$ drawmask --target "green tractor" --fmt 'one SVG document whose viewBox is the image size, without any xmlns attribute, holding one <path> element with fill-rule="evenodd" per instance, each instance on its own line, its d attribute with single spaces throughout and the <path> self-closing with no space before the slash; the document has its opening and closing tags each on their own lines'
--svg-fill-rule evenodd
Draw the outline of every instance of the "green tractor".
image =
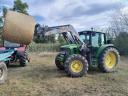
<svg viewBox="0 0 128 96">
<path fill-rule="evenodd" d="M 92 31 L 88 31 L 76 32 L 72 26 L 70 25 L 64 25 L 62 26 L 48 27 L 44 27 L 42 28 L 38 26 L 38 28 L 36 25 L 36 29 L 35 33 L 37 37 L 44 36 L 44 37 L 50 35 L 58 33 L 62 35 L 66 41 L 68 43 L 65 45 L 60 47 L 60 51 L 58 55 L 57 55 L 55 59 L 55 63 L 58 69 L 62 70 L 66 70 L 65 71 L 68 76 L 75 77 L 81 77 L 86 74 L 87 74 L 89 67 L 92 66 L 98 67 L 102 72 L 113 72 L 116 66 L 119 62 L 120 57 L 118 52 L 114 45 L 112 44 L 110 44 L 110 40 L 107 40 L 106 34 L 104 33 Z"/>
</svg>

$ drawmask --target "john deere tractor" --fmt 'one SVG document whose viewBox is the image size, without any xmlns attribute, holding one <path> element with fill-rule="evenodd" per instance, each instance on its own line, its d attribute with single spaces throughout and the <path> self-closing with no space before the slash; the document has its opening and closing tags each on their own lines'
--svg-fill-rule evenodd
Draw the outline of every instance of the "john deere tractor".
<svg viewBox="0 0 128 96">
<path fill-rule="evenodd" d="M 119 61 L 119 54 L 117 50 L 113 44 L 110 44 L 110 40 L 107 40 L 106 34 L 104 33 L 92 31 L 88 31 L 76 32 L 72 25 L 63 25 L 63 26 L 47 27 L 37 27 L 36 25 L 36 29 L 35 33 L 37 37 L 50 35 L 58 33 L 62 35 L 67 43 L 66 45 L 60 47 L 60 51 L 58 55 L 57 55 L 55 59 L 55 63 L 58 69 L 62 70 L 66 70 L 65 71 L 68 76 L 75 77 L 80 77 L 88 73 L 89 66 L 93 66 L 97 67 L 103 72 L 110 72 L 114 71 L 115 68 Z M 40 31 L 37 30 L 41 29 L 40 30 Z"/>
</svg>

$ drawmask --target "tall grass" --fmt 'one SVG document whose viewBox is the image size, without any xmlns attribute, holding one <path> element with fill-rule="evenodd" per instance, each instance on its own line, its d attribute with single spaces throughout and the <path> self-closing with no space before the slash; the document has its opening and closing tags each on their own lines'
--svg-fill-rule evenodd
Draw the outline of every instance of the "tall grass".
<svg viewBox="0 0 128 96">
<path fill-rule="evenodd" d="M 30 52 L 55 52 L 59 51 L 60 45 L 61 44 L 55 43 L 36 43 L 32 42 L 29 46 L 28 48 Z"/>
</svg>

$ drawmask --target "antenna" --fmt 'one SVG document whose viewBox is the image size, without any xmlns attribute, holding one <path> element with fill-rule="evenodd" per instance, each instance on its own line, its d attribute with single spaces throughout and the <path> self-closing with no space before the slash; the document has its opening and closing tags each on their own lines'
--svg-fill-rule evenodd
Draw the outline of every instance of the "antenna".
<svg viewBox="0 0 128 96">
<path fill-rule="evenodd" d="M 91 31 L 94 31 L 94 29 L 95 28 L 91 27 Z"/>
</svg>

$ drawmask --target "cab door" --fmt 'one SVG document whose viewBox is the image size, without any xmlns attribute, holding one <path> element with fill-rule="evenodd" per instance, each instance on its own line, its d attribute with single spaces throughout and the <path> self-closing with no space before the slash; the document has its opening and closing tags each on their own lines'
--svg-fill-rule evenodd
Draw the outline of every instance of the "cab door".
<svg viewBox="0 0 128 96">
<path fill-rule="evenodd" d="M 91 50 L 92 56 L 95 57 L 100 47 L 105 44 L 105 37 L 104 33 L 96 32 L 93 33 L 92 31 L 91 36 L 91 47 L 92 45 Z"/>
</svg>

